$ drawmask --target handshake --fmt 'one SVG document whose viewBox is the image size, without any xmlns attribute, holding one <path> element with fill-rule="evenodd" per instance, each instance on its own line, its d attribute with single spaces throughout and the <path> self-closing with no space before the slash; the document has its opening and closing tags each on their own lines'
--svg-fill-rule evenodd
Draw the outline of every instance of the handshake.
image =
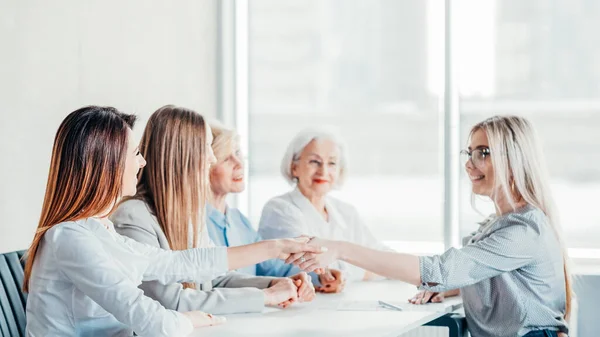
<svg viewBox="0 0 600 337">
<path fill-rule="evenodd" d="M 291 277 L 277 278 L 271 281 L 268 288 L 263 290 L 265 297 L 265 305 L 277 306 L 285 308 L 296 302 L 309 302 L 313 300 L 315 296 L 315 289 L 311 281 L 311 277 L 306 272 L 302 272 Z"/>
<path fill-rule="evenodd" d="M 284 260 L 288 264 L 293 264 L 307 272 L 314 272 L 320 275 L 327 273 L 325 268 L 338 259 L 337 252 L 335 245 L 335 241 L 326 240 L 314 237 L 302 236 L 292 239 L 282 239 L 274 240 L 278 246 L 278 251 L 277 258 Z"/>
<path fill-rule="evenodd" d="M 326 268 L 334 261 L 338 259 L 335 247 L 335 242 L 304 236 L 292 239 L 282 239 L 268 240 L 270 256 L 279 258 L 289 264 L 295 264 L 305 271 L 290 277 L 282 278 L 277 278 L 271 281 L 268 288 L 264 289 L 265 305 L 276 306 L 286 308 L 296 302 L 309 302 L 314 299 L 316 291 L 324 293 L 337 293 L 343 290 L 345 283 L 342 273 L 338 270 Z M 182 313 L 192 322 L 194 328 L 222 324 L 226 321 L 224 317 L 213 315 L 199 311 L 191 311 Z M 310 276 L 306 273 L 314 271 L 318 276 L 320 286 L 314 287 Z"/>
</svg>

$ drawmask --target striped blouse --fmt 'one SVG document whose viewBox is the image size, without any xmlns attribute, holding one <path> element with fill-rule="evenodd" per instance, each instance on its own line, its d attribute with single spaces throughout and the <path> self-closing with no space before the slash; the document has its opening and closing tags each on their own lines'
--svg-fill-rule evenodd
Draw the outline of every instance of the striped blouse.
<svg viewBox="0 0 600 337">
<path fill-rule="evenodd" d="M 533 330 L 548 329 L 568 333 L 568 326 L 564 319 L 566 296 L 563 258 L 558 240 L 545 215 L 540 209 L 528 205 L 514 212 L 499 216 L 492 216 L 482 223 L 479 229 L 463 241 L 464 248 L 452 248 L 439 256 L 420 257 L 420 267 L 422 282 L 421 289 L 433 291 L 443 291 L 460 288 L 469 330 L 473 337 L 488 336 L 522 336 Z"/>
</svg>

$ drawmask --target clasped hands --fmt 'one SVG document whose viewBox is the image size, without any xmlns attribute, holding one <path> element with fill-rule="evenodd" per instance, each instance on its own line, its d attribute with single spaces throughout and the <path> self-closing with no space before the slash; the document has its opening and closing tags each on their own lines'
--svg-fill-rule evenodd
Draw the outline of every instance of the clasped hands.
<svg viewBox="0 0 600 337">
<path fill-rule="evenodd" d="M 290 277 L 277 278 L 271 281 L 268 288 L 263 290 L 265 297 L 265 305 L 278 306 L 285 309 L 295 302 L 309 302 L 313 300 L 315 296 L 315 289 L 311 281 L 311 277 L 306 272 L 302 272 Z"/>
</svg>

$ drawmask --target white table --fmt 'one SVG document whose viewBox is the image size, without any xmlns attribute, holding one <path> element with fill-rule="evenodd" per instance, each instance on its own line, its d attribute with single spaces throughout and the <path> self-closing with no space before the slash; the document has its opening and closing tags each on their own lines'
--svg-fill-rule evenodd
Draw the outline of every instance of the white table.
<svg viewBox="0 0 600 337">
<path fill-rule="evenodd" d="M 382 281 L 349 283 L 342 294 L 317 294 L 317 298 L 312 303 L 298 303 L 287 309 L 266 308 L 262 313 L 227 315 L 227 323 L 220 326 L 197 329 L 191 336 L 203 337 L 226 336 L 258 336 L 262 337 L 289 336 L 305 337 L 310 336 L 333 336 L 356 337 L 360 336 L 387 337 L 395 337 L 432 321 L 448 312 L 455 310 L 462 305 L 459 299 L 452 299 L 439 304 L 413 305 L 407 303 L 407 299 L 417 292 L 415 287 L 396 281 Z M 368 310 L 368 307 L 374 307 L 378 300 L 400 304 L 404 311 Z M 340 310 L 350 304 L 358 311 Z"/>
</svg>

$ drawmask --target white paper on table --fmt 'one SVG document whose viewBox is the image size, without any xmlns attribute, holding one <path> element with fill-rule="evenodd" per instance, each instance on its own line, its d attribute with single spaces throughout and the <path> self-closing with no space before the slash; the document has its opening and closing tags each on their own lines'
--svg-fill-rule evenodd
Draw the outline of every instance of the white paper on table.
<svg viewBox="0 0 600 337">
<path fill-rule="evenodd" d="M 459 309 L 462 305 L 460 299 L 451 299 L 441 303 L 430 303 L 419 305 L 412 304 L 407 302 L 393 301 L 386 301 L 386 302 L 399 307 L 404 311 L 422 311 L 445 312 L 451 312 Z M 352 301 L 347 300 L 340 302 L 337 308 L 338 311 L 393 311 L 395 310 L 380 305 L 377 301 L 370 300 Z"/>
<path fill-rule="evenodd" d="M 390 309 L 383 307 L 379 305 L 378 301 L 353 301 L 345 300 L 347 301 L 342 301 L 338 304 L 337 309 L 339 311 L 389 311 Z"/>
</svg>

